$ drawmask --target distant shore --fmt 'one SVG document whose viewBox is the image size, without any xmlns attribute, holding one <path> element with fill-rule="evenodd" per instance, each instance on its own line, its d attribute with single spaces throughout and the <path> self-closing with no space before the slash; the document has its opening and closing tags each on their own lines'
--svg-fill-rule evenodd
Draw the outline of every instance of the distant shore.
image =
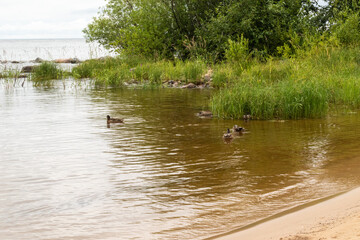
<svg viewBox="0 0 360 240">
<path fill-rule="evenodd" d="M 262 240 L 316 240 L 321 239 L 323 240 L 332 239 L 351 240 L 360 239 L 360 188 L 355 189 L 334 197 L 298 211 L 264 222 L 244 230 L 234 231 L 228 234 L 213 237 L 209 239 L 220 240 L 237 240 L 241 239 Z"/>
</svg>

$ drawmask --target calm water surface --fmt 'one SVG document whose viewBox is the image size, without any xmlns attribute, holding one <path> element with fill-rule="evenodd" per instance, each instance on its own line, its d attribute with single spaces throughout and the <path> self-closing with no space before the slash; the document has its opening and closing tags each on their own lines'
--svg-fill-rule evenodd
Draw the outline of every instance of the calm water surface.
<svg viewBox="0 0 360 240">
<path fill-rule="evenodd" d="M 150 90 L 97 90 L 69 83 L 65 87 L 61 84 L 52 88 L 34 88 L 29 82 L 23 87 L 2 81 L 0 90 L 0 239 L 194 239 L 201 239 L 239 227 L 297 205 L 359 185 L 360 179 L 360 115 L 340 113 L 326 119 L 278 122 L 266 121 L 252 121 L 248 122 L 214 119 L 199 119 L 193 115 L 206 106 L 211 93 L 207 91 L 172 89 Z M 242 125 L 249 130 L 229 144 L 224 143 L 221 137 L 225 130 L 235 124 Z M 125 118 L 125 124 L 107 127 L 105 118 L 107 114 Z"/>
<path fill-rule="evenodd" d="M 0 61 L 30 61 L 35 59 L 39 57 L 45 60 L 51 60 L 65 58 L 78 58 L 82 60 L 101 57 L 111 55 L 111 53 L 102 47 L 95 43 L 86 43 L 85 39 L 79 38 L 73 39 L 8 39 L 0 39 Z"/>
</svg>

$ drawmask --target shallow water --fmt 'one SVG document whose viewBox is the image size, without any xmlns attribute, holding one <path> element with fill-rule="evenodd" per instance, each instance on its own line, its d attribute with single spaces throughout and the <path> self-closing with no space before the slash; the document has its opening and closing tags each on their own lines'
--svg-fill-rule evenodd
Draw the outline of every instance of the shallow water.
<svg viewBox="0 0 360 240">
<path fill-rule="evenodd" d="M 102 47 L 95 43 L 86 43 L 85 39 L 79 38 L 73 39 L 0 39 L 0 61 L 24 61 L 26 62 L 34 60 L 39 57 L 45 60 L 49 60 L 69 58 L 78 58 L 83 60 L 111 55 L 111 53 Z"/>
<path fill-rule="evenodd" d="M 346 114 L 342 113 L 320 120 L 305 120 L 280 122 L 266 121 L 253 121 L 247 122 L 216 119 L 198 119 L 194 113 L 206 108 L 211 91 L 175 89 L 145 90 L 98 90 L 72 83 L 59 84 L 52 88 L 34 88 L 29 82 L 23 87 L 2 81 L 0 90 L 0 239 L 200 239 L 240 227 L 288 208 L 359 185 L 360 159 L 360 113 Z M 223 142 L 222 133 L 235 124 L 242 125 L 248 130 L 230 143 Z M 125 124 L 117 124 L 107 127 L 105 118 L 107 114 L 125 118 Z"/>
</svg>

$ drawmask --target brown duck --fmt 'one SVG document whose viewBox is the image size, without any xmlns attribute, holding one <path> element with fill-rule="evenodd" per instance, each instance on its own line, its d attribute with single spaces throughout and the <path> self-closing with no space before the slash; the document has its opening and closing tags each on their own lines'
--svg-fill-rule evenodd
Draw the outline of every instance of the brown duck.
<svg viewBox="0 0 360 240">
<path fill-rule="evenodd" d="M 227 131 L 228 132 L 223 135 L 223 139 L 227 140 L 231 140 L 233 137 L 232 133 L 231 133 L 229 128 L 228 127 Z"/>
<path fill-rule="evenodd" d="M 212 112 L 208 111 L 201 111 L 195 115 L 199 116 L 197 117 L 201 117 L 210 118 L 213 116 Z"/>
<path fill-rule="evenodd" d="M 234 132 L 239 132 L 237 133 L 243 132 L 246 130 L 244 128 L 237 125 L 233 125 L 235 126 L 233 128 Z"/>
<path fill-rule="evenodd" d="M 110 115 L 107 115 L 107 124 L 114 123 L 124 123 L 124 120 L 119 118 L 111 118 Z"/>
</svg>

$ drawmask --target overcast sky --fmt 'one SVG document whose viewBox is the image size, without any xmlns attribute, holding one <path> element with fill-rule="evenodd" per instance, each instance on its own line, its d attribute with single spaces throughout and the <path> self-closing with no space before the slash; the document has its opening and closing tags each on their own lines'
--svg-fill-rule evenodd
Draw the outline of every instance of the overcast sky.
<svg viewBox="0 0 360 240">
<path fill-rule="evenodd" d="M 92 17 L 96 16 L 99 8 L 106 4 L 105 0 L 21 0 L 0 0 L 0 39 L 17 39 L 40 38 L 76 38 L 83 37 L 82 30 L 84 28 L 91 22 Z"/>
</svg>

